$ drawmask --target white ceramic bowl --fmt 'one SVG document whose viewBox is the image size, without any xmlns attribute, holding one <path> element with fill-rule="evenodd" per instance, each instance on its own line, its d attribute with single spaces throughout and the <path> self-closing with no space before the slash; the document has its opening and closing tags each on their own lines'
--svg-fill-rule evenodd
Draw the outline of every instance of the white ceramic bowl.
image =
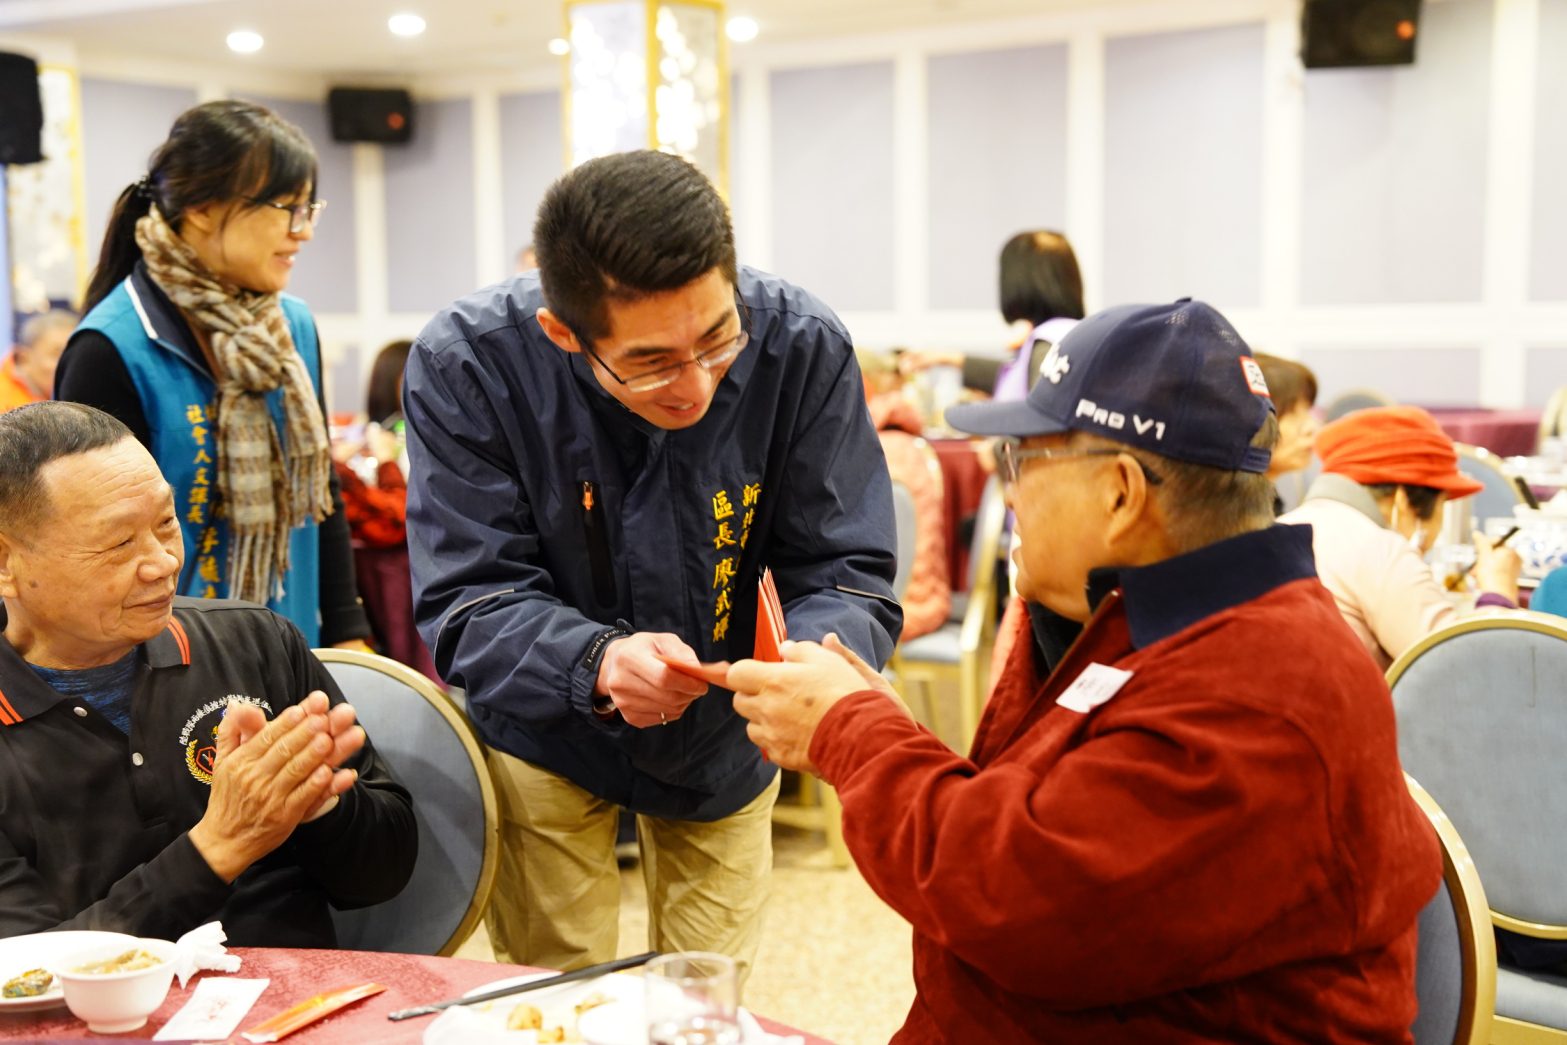
<svg viewBox="0 0 1567 1045">
<path fill-rule="evenodd" d="M 124 1033 L 140 1028 L 165 999 L 170 987 L 173 973 L 174 942 L 154 939 L 139 939 L 132 942 L 98 946 L 76 952 L 54 963 L 52 970 L 61 982 L 67 1007 L 93 1031 L 99 1033 Z M 111 959 L 131 949 L 143 950 L 162 959 L 157 965 L 133 971 L 107 974 L 88 974 L 75 971 L 83 966 Z"/>
</svg>

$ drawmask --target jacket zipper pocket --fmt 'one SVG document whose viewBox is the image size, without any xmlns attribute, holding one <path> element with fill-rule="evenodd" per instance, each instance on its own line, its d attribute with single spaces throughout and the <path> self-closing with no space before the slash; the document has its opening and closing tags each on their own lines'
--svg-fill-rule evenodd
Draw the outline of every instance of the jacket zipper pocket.
<svg viewBox="0 0 1567 1045">
<path fill-rule="evenodd" d="M 617 603 L 617 593 L 607 534 L 604 526 L 603 507 L 599 499 L 595 483 L 589 479 L 580 483 L 584 533 L 592 575 L 595 596 L 601 606 L 612 607 Z"/>
</svg>

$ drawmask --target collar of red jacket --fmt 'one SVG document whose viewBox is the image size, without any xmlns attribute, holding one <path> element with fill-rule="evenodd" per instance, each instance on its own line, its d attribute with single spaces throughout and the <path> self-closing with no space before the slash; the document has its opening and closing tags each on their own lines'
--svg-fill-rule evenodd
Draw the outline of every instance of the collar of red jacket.
<svg viewBox="0 0 1567 1045">
<path fill-rule="evenodd" d="M 1140 649 L 1169 637 L 1210 616 L 1258 598 L 1287 583 L 1317 576 L 1312 547 L 1310 525 L 1276 525 L 1226 540 L 1144 567 L 1109 567 L 1092 570 L 1087 583 L 1088 603 L 1095 608 L 1114 590 L 1121 590 L 1133 645 Z"/>
</svg>

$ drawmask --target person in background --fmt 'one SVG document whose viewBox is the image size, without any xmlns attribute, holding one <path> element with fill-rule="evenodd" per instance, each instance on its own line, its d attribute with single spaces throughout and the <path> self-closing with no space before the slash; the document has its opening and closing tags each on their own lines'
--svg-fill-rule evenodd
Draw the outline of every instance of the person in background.
<svg viewBox="0 0 1567 1045">
<path fill-rule="evenodd" d="M 434 663 L 415 626 L 406 532 L 406 479 L 403 469 L 403 424 L 400 399 L 404 368 L 413 342 L 400 339 L 383 346 L 372 365 L 367 392 L 367 417 L 362 441 L 338 443 L 333 446 L 334 466 L 353 540 L 357 583 L 380 651 L 440 682 Z"/>
<path fill-rule="evenodd" d="M 1460 473 L 1454 443 L 1426 411 L 1409 405 L 1358 410 L 1322 428 L 1315 443 L 1323 468 L 1300 507 L 1279 517 L 1280 524 L 1310 524 L 1318 572 L 1356 636 L 1383 670 L 1424 636 L 1460 617 L 1460 608 L 1434 577 L 1424 558 L 1439 533 L 1444 502 L 1478 493 L 1483 484 Z M 1516 606 L 1521 561 L 1517 553 L 1476 533 L 1474 575 L 1480 591 L 1475 608 Z"/>
<path fill-rule="evenodd" d="M 57 366 L 71 332 L 79 320 L 76 313 L 63 309 L 55 309 L 28 318 L 22 323 L 18 341 L 0 366 L 0 413 L 28 403 L 46 400 L 52 397 Z"/>
<path fill-rule="evenodd" d="M 167 139 L 152 155 L 148 172 L 119 195 L 86 297 L 87 312 L 61 359 L 55 397 L 94 405 L 121 419 L 149 449 L 175 490 L 188 556 L 177 587 L 180 594 L 264 603 L 293 621 L 311 644 L 368 650 L 369 625 L 357 595 L 349 534 L 332 468 L 321 388 L 321 361 L 316 326 L 304 302 L 285 294 L 298 253 L 310 240 L 324 202 L 315 199 L 316 156 L 303 132 L 266 109 L 240 100 L 198 104 L 177 118 Z"/>
<path fill-rule="evenodd" d="M 908 374 L 939 364 L 962 367 L 964 388 L 985 392 L 1002 401 L 1021 400 L 1041 375 L 1041 367 L 1051 345 L 1059 341 L 1085 313 L 1080 269 L 1072 246 L 1063 234 L 1049 229 L 1017 233 L 1004 246 L 999 257 L 999 301 L 1005 322 L 1024 327 L 1024 332 L 1006 359 L 937 352 L 908 351 L 900 355 L 900 367 Z"/>
<path fill-rule="evenodd" d="M 1315 376 L 1311 370 L 1299 362 L 1259 352 L 1254 357 L 1264 374 L 1278 416 L 1279 442 L 1267 474 L 1276 486 L 1283 477 L 1304 470 L 1310 465 L 1316 436 L 1321 426 L 1314 412 L 1318 390 Z"/>
<path fill-rule="evenodd" d="M 221 919 L 231 945 L 332 948 L 336 941 L 330 911 L 379 903 L 399 893 L 412 873 L 418 841 L 409 792 L 391 777 L 328 673 L 291 623 L 262 607 L 176 596 L 176 582 L 186 555 L 173 492 L 146 449 L 120 421 L 83 404 L 46 402 L 0 414 L 0 796 L 0 937 L 56 929 L 93 929 L 172 939 L 210 920 Z"/>
<path fill-rule="evenodd" d="M 948 577 L 942 478 L 930 465 L 932 452 L 921 437 L 922 425 L 918 410 L 901 394 L 902 380 L 895 359 L 887 354 L 856 350 L 856 355 L 865 382 L 867 405 L 893 481 L 906 487 L 914 502 L 916 539 L 914 556 L 901 600 L 904 617 L 901 641 L 906 642 L 937 630 L 947 620 L 951 605 L 951 585 Z"/>
<path fill-rule="evenodd" d="M 971 753 L 960 756 L 914 722 L 878 673 L 836 643 L 792 642 L 777 665 L 740 660 L 726 675 L 752 738 L 776 764 L 819 773 L 841 797 L 846 844 L 870 887 L 913 925 L 915 1000 L 895 1042 L 1407 1042 L 1416 1007 L 1417 918 L 1442 881 L 1439 842 L 1402 778 L 1390 692 L 1316 578 L 1308 532 L 1273 525 L 1272 488 L 1265 475 L 1277 430 L 1261 374 L 1234 328 L 1211 306 L 1185 299 L 1170 305 L 1121 305 L 1086 319 L 1056 345 L 1062 380 L 1038 382 L 1024 402 L 960 406 L 950 418 L 962 431 L 1001 437 L 997 463 L 1017 515 L 1019 593 L 1084 627 L 1068 656 L 1049 674 L 1031 642 L 1019 642 L 987 706 Z"/>
<path fill-rule="evenodd" d="M 487 745 L 502 806 L 503 847 L 488 926 L 501 959 L 570 970 L 616 955 L 621 884 L 613 853 L 619 807 L 637 812 L 653 949 L 720 951 L 749 969 L 759 944 L 772 864 L 771 819 L 779 775 L 748 740 L 726 690 L 677 671 L 665 661 L 729 661 L 754 650 L 760 574 L 770 568 L 790 635 L 819 638 L 832 630 L 876 664 L 890 656 L 902 619 L 893 595 L 895 532 L 890 481 L 871 425 L 848 331 L 823 303 L 784 280 L 738 265 L 727 205 L 699 169 L 675 155 L 643 150 L 590 159 L 557 180 L 543 198 L 534 232 L 541 267 L 464 298 L 435 316 L 414 343 L 403 390 L 410 462 L 409 539 L 418 621 L 443 677 L 466 690 L 468 714 Z"/>
</svg>

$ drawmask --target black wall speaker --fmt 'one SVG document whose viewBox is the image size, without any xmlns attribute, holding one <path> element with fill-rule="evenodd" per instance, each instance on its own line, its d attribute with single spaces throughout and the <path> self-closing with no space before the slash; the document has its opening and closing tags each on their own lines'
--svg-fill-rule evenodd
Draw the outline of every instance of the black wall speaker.
<svg viewBox="0 0 1567 1045">
<path fill-rule="evenodd" d="M 41 149 L 43 114 L 36 61 L 26 56 L 0 52 L 0 165 L 34 163 L 43 160 Z"/>
<path fill-rule="evenodd" d="M 408 91 L 399 89 L 332 88 L 327 99 L 331 134 L 336 142 L 406 143 L 410 140 L 413 128 L 412 102 Z"/>
<path fill-rule="evenodd" d="M 1305 0 L 1302 15 L 1302 60 L 1306 68 L 1320 68 L 1410 64 L 1414 62 L 1421 0 Z"/>
</svg>

